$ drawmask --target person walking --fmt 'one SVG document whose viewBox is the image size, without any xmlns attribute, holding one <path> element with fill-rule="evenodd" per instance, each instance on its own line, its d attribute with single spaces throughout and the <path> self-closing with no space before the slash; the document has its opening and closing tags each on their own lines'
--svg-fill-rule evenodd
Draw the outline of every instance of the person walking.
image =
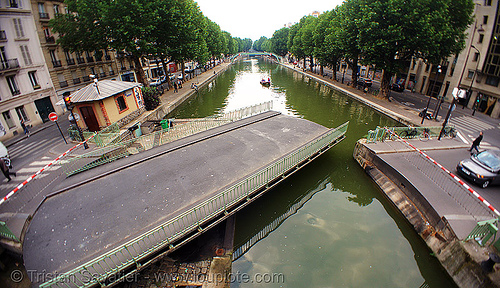
<svg viewBox="0 0 500 288">
<path fill-rule="evenodd" d="M 7 181 L 10 182 L 12 180 L 10 176 L 10 175 L 14 175 L 14 177 L 16 177 L 16 173 L 15 172 L 11 172 L 10 173 L 9 168 L 6 164 L 4 160 L 0 158 L 0 168 L 5 177 L 9 180 Z"/>
<path fill-rule="evenodd" d="M 178 91 L 178 86 L 176 81 L 175 80 L 173 84 L 174 88 L 174 93 L 177 93 Z"/>
<path fill-rule="evenodd" d="M 474 140 L 470 149 L 468 150 L 472 153 L 470 154 L 473 154 L 472 150 L 476 149 L 476 153 L 480 152 L 479 151 L 478 149 L 481 141 L 482 141 L 483 137 L 483 132 L 481 131 L 478 137 Z"/>
<path fill-rule="evenodd" d="M 29 134 L 29 130 L 26 124 L 25 125 L 23 118 L 21 121 L 21 125 L 23 129 L 25 136 L 26 134 L 28 138 L 30 136 Z"/>
</svg>

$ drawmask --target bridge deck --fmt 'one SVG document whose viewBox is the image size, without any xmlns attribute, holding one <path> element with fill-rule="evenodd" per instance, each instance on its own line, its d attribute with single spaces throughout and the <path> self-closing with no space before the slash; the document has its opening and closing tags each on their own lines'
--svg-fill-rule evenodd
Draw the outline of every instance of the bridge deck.
<svg viewBox="0 0 500 288">
<path fill-rule="evenodd" d="M 330 129 L 306 120 L 285 116 L 275 112 L 267 112 L 207 131 L 180 140 L 91 170 L 69 178 L 58 187 L 61 193 L 47 199 L 34 216 L 26 235 L 24 243 L 24 259 L 26 268 L 37 272 L 44 271 L 48 273 L 64 273 L 116 247 L 177 215 L 219 192 L 226 187 L 311 141 Z M 31 279 L 39 284 L 49 279 Z"/>
</svg>

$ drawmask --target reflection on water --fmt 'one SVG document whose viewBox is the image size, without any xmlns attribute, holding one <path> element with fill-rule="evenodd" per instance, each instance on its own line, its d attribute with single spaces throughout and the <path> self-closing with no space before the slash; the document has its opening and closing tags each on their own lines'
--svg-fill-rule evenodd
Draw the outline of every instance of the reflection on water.
<svg viewBox="0 0 500 288">
<path fill-rule="evenodd" d="M 247 246 L 233 263 L 233 272 L 250 274 L 265 273 L 284 275 L 284 282 L 266 283 L 270 287 L 418 287 L 425 282 L 431 287 L 455 287 L 435 258 L 429 255 L 430 251 L 404 220 L 381 195 L 374 184 L 354 160 L 352 154 L 355 142 L 377 126 L 393 126 L 397 123 L 352 99 L 325 86 L 280 66 L 255 60 L 239 62 L 218 77 L 212 85 L 200 90 L 199 94 L 168 116 L 179 118 L 208 116 L 268 101 L 273 101 L 274 110 L 306 119 L 328 127 L 335 127 L 350 120 L 346 139 L 261 198 L 237 214 L 236 224 L 235 247 Z M 272 86 L 267 88 L 260 85 L 260 79 L 271 77 Z M 257 283 L 232 283 L 231 287 L 253 287 Z"/>
</svg>

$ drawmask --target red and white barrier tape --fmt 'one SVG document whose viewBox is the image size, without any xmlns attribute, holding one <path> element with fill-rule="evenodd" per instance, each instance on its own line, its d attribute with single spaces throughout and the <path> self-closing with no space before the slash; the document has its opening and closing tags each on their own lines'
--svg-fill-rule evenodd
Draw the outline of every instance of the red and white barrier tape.
<svg viewBox="0 0 500 288">
<path fill-rule="evenodd" d="M 82 145 L 89 140 L 93 138 L 95 134 L 93 135 L 83 142 L 81 142 L 66 151 L 62 154 L 46 165 L 41 169 L 24 181 L 15 188 L 8 194 L 0 200 L 0 205 L 4 203 L 6 201 L 11 197 L 23 187 L 25 186 L 36 177 L 49 167 L 76 148 Z"/>
<path fill-rule="evenodd" d="M 455 175 L 432 158 L 422 151 L 414 146 L 386 127 L 385 129 L 390 133 L 394 135 L 395 135 L 406 144 L 418 152 L 434 164 L 436 165 L 464 187 L 485 205 L 498 216 L 500 216 L 500 212 L 496 209 L 486 200 L 468 185 Z"/>
</svg>

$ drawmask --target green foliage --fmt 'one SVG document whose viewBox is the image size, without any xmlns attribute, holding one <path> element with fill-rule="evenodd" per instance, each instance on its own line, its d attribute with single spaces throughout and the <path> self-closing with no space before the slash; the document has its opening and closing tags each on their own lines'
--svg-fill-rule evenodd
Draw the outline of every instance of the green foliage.
<svg viewBox="0 0 500 288">
<path fill-rule="evenodd" d="M 253 43 L 253 47 L 252 48 L 257 51 L 265 51 L 262 46 L 265 45 L 265 42 L 268 41 L 268 38 L 264 36 L 263 36 L 257 40 Z"/>
<path fill-rule="evenodd" d="M 270 40 L 270 44 L 271 46 L 270 51 L 271 51 L 281 56 L 285 56 L 288 52 L 289 50 L 287 46 L 288 37 L 290 28 L 284 27 L 274 32 L 272 37 Z"/>
<path fill-rule="evenodd" d="M 142 93 L 146 110 L 151 111 L 149 110 L 153 110 L 160 105 L 160 93 L 157 89 L 156 87 L 142 87 Z"/>
</svg>

